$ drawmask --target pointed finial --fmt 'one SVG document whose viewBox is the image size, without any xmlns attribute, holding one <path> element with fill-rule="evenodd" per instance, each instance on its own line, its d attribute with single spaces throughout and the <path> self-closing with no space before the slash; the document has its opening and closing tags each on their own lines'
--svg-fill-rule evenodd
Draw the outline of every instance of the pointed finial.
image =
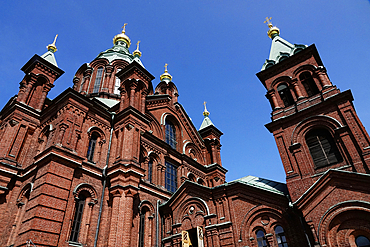
<svg viewBox="0 0 370 247">
<path fill-rule="evenodd" d="M 204 110 L 203 115 L 204 117 L 208 117 L 210 113 L 208 111 L 206 107 L 206 103 L 208 102 L 204 101 L 203 105 L 204 103 Z"/>
<path fill-rule="evenodd" d="M 165 68 L 164 73 L 160 76 L 160 80 L 163 81 L 168 81 L 168 82 L 172 80 L 172 76 L 168 73 L 168 69 L 167 68 L 168 64 L 166 62 L 164 66 Z"/>
<path fill-rule="evenodd" d="M 58 35 L 57 33 L 52 44 L 49 44 L 47 47 L 48 51 L 50 51 L 54 53 L 58 50 L 57 49 L 55 45 L 56 44 L 56 40 L 58 36 Z"/>
<path fill-rule="evenodd" d="M 278 29 L 275 25 L 274 27 L 271 21 L 272 17 L 266 17 L 264 23 L 268 23 L 267 24 L 269 28 L 268 33 L 267 31 L 268 36 L 272 39 L 274 39 L 275 36 L 279 36 L 280 32 L 279 27 Z"/>
<path fill-rule="evenodd" d="M 140 58 L 142 54 L 139 49 L 139 47 L 140 41 L 138 41 L 136 45 L 137 45 L 137 47 L 135 51 L 133 53 L 134 56 L 138 56 Z"/>
</svg>

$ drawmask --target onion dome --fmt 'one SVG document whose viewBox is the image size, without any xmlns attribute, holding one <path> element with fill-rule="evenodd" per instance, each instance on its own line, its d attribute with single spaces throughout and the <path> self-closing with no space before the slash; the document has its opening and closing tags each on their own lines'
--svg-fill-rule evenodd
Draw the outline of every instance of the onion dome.
<svg viewBox="0 0 370 247">
<path fill-rule="evenodd" d="M 167 68 L 168 64 L 166 63 L 164 67 L 165 67 L 165 69 L 164 73 L 160 76 L 160 80 L 162 81 L 166 81 L 167 82 L 172 81 L 172 77 L 168 72 Z"/>
<path fill-rule="evenodd" d="M 135 51 L 134 50 L 133 54 L 135 57 L 139 57 L 140 58 L 142 54 L 139 49 L 139 45 L 140 41 L 137 42 L 137 47 Z"/>
<path fill-rule="evenodd" d="M 113 39 L 113 44 L 116 44 L 117 41 L 124 41 L 126 43 L 128 48 L 129 48 L 131 44 L 131 40 L 130 39 L 125 33 L 125 28 L 127 24 L 126 22 L 122 28 L 123 28 L 123 29 L 121 33 L 116 35 Z"/>
</svg>

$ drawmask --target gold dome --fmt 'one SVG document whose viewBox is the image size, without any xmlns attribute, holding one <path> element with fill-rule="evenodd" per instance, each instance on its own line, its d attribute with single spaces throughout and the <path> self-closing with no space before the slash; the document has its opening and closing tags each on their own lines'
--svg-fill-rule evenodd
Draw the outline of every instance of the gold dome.
<svg viewBox="0 0 370 247">
<path fill-rule="evenodd" d="M 123 29 L 121 33 L 116 35 L 117 36 L 114 36 L 113 40 L 113 44 L 116 44 L 117 41 L 120 40 L 124 41 L 127 45 L 128 49 L 129 48 L 131 44 L 131 40 L 130 39 L 125 33 L 125 27 L 127 24 L 126 22 L 122 28 L 123 28 Z"/>
<path fill-rule="evenodd" d="M 170 81 L 172 80 L 172 76 L 168 73 L 167 67 L 168 65 L 166 62 L 165 66 L 165 70 L 164 73 L 160 76 L 160 80 L 163 81 L 163 79 L 168 79 Z"/>
</svg>

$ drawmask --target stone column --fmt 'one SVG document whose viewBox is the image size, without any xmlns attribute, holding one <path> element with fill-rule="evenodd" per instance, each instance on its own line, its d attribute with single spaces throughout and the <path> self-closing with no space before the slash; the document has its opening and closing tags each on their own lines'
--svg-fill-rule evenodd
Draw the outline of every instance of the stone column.
<svg viewBox="0 0 370 247">
<path fill-rule="evenodd" d="M 267 94 L 270 99 L 271 99 L 272 103 L 273 110 L 277 109 L 275 108 L 280 108 L 278 101 L 276 97 L 275 92 L 274 90 L 269 90 Z"/>
<path fill-rule="evenodd" d="M 113 200 L 112 198 L 112 213 L 110 225 L 109 237 L 108 242 L 108 246 L 116 246 L 117 229 L 119 231 L 120 229 L 118 228 L 119 212 L 120 205 L 121 193 L 119 190 L 117 190 L 112 193 Z"/>
<path fill-rule="evenodd" d="M 130 106 L 135 107 L 135 90 L 137 86 L 137 82 L 133 80 L 132 79 L 130 86 Z"/>
<path fill-rule="evenodd" d="M 83 94 L 87 94 L 88 92 L 88 90 L 90 82 L 92 71 L 94 71 L 90 67 L 86 69 L 83 74 L 84 76 L 83 83 L 83 87 L 81 89 L 81 93 Z"/>
<path fill-rule="evenodd" d="M 323 88 L 330 87 L 332 85 L 327 75 L 325 67 L 321 66 L 319 66 L 316 70 L 316 74 L 317 74 L 322 84 Z"/>
<path fill-rule="evenodd" d="M 301 91 L 300 90 L 298 83 L 297 84 L 298 80 L 297 79 L 293 79 L 291 82 L 293 86 L 295 92 L 298 98 L 299 99 L 304 98 L 304 97 Z"/>
<path fill-rule="evenodd" d="M 122 246 L 130 246 L 132 224 L 133 216 L 133 204 L 134 196 L 136 193 L 134 195 L 134 191 L 128 190 L 127 192 L 126 190 L 125 201 L 126 201 L 125 204 L 124 221 L 123 230 L 123 242 Z"/>
</svg>

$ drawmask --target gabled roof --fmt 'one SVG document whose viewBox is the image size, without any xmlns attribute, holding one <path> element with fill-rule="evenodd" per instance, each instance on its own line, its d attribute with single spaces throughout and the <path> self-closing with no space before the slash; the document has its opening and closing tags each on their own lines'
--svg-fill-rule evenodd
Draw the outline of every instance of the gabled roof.
<svg viewBox="0 0 370 247">
<path fill-rule="evenodd" d="M 241 183 L 254 187 L 268 191 L 278 194 L 283 195 L 288 195 L 288 190 L 286 184 L 267 179 L 257 177 L 249 175 L 250 176 L 243 177 L 227 183 L 225 184 L 226 186 L 232 184 L 237 183 Z"/>
</svg>

